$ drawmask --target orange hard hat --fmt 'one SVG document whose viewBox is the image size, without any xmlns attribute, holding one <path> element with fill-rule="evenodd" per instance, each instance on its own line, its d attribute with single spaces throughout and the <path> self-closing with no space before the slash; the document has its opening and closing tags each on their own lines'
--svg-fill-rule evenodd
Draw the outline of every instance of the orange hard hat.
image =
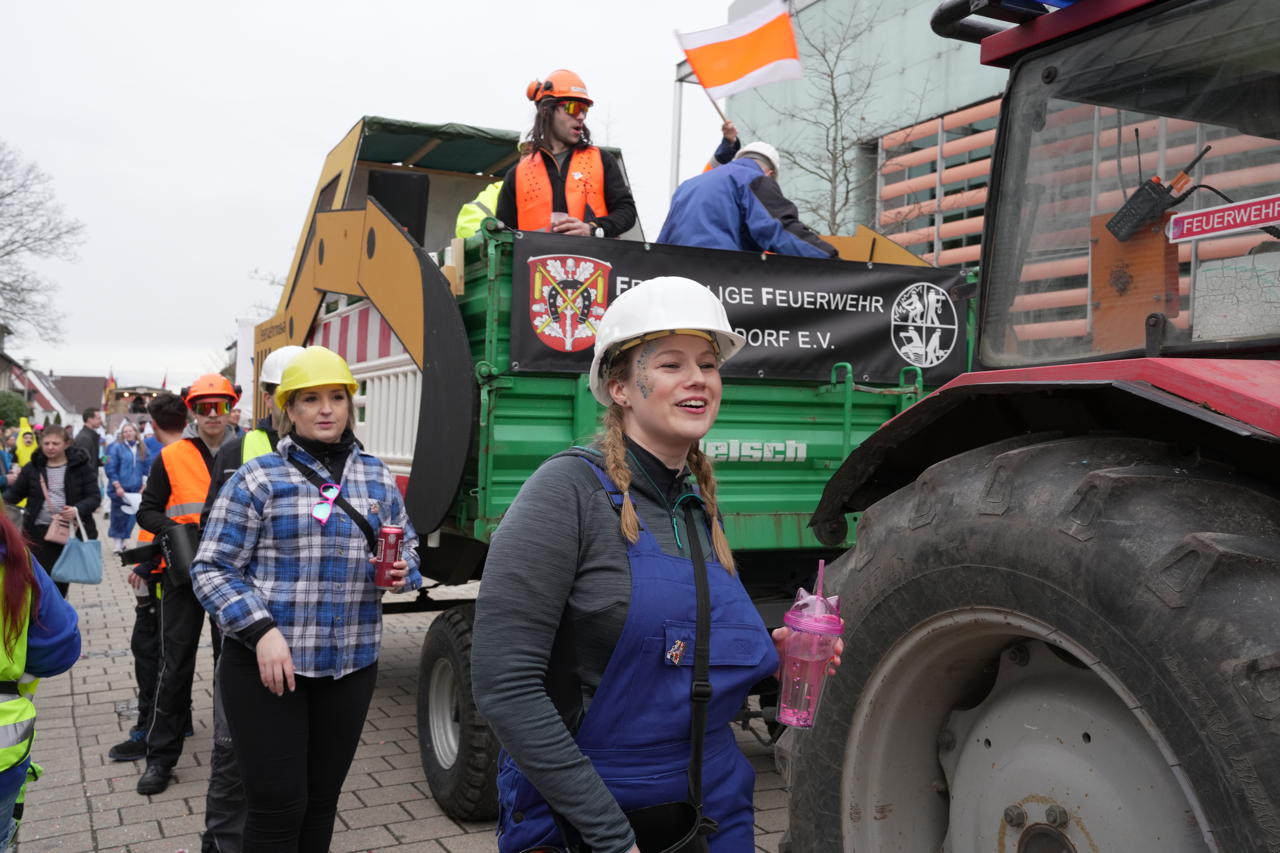
<svg viewBox="0 0 1280 853">
<path fill-rule="evenodd" d="M 549 74 L 544 81 L 535 80 L 528 85 L 526 95 L 532 101 L 539 102 L 545 98 L 580 100 L 588 105 L 593 105 L 584 82 L 576 73 L 565 69 L 557 69 Z"/>
<path fill-rule="evenodd" d="M 225 397 L 230 399 L 233 403 L 240 398 L 241 390 L 239 386 L 233 384 L 226 377 L 216 373 L 210 373 L 199 377 L 188 387 L 181 389 L 181 395 L 189 409 L 197 399 L 212 397 Z"/>
</svg>

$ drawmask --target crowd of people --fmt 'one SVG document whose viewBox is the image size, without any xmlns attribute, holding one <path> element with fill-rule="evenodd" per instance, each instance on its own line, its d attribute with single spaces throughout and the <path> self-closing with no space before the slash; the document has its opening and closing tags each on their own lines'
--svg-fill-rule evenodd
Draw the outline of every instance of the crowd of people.
<svg viewBox="0 0 1280 853">
<path fill-rule="evenodd" d="M 403 556 L 390 572 L 393 592 L 420 588 L 416 535 L 392 473 L 355 438 L 355 380 L 347 363 L 330 349 L 281 347 L 259 369 L 259 422 L 247 431 L 239 427 L 241 388 L 217 373 L 200 376 L 178 394 L 162 392 L 104 437 L 100 412 L 90 410 L 73 438 L 60 426 L 18 430 L 6 446 L 4 500 L 21 508 L 20 526 L 0 518 L 5 603 L 0 612 L 0 727 L 14 727 L 0 752 L 0 851 L 11 840 L 31 762 L 34 679 L 65 672 L 80 654 L 76 614 L 48 573 L 63 547 L 49 531 L 78 517 L 91 537 L 105 496 L 108 544 L 127 566 L 137 602 L 132 640 L 139 713 L 125 740 L 107 751 L 111 761 L 146 761 L 136 791 L 147 796 L 167 789 L 192 727 L 192 686 L 206 614 L 213 646 L 214 745 L 206 803 L 204 851 L 327 851 L 339 795 L 355 753 L 377 679 L 383 587 L 374 583 L 375 530 L 386 524 L 404 529 Z M 716 421 L 721 399 L 720 366 L 744 346 L 712 291 L 688 279 L 667 276 L 628 290 L 610 304 L 598 331 L 588 385 L 606 411 L 595 443 L 548 459 L 525 484 L 491 541 L 474 627 L 474 698 L 501 741 L 499 845 L 503 853 L 577 846 L 603 853 L 636 852 L 645 821 L 661 823 L 686 850 L 737 851 L 751 848 L 753 772 L 727 726 L 755 683 L 775 672 L 788 628 L 769 633 L 740 582 L 720 517 L 714 468 L 697 444 Z M 527 88 L 537 114 L 519 162 L 459 218 L 491 213 L 511 227 L 579 236 L 619 237 L 637 221 L 634 201 L 619 162 L 593 144 L 584 121 L 593 103 L 578 75 L 561 69 Z M 764 142 L 742 145 L 729 121 L 707 170 L 678 188 L 661 242 L 829 258 L 836 251 L 803 225 L 776 183 L 780 155 Z"/>
<path fill-rule="evenodd" d="M 137 602 L 132 642 L 139 712 L 126 740 L 107 750 L 111 761 L 146 760 L 136 791 L 147 796 L 167 789 L 192 727 L 191 694 L 204 618 L 210 616 L 214 664 L 214 748 L 206 803 L 204 851 L 326 850 L 333 830 L 338 795 L 357 746 L 376 680 L 383 588 L 374 586 L 372 530 L 389 524 L 404 528 L 404 556 L 390 571 L 392 592 L 421 587 L 414 532 L 393 476 L 354 439 L 353 377 L 344 359 L 323 347 L 283 347 L 266 359 L 259 374 L 266 417 L 247 433 L 232 422 L 241 390 L 220 374 L 201 375 L 178 395 L 163 391 L 103 441 L 100 412 L 88 411 L 74 440 L 57 424 L 41 428 L 34 450 L 14 457 L 3 492 L 7 507 L 20 514 L 21 530 L 6 514 L 0 536 L 6 606 L 0 613 L 0 744 L 0 784 L 0 851 L 14 834 L 27 781 L 39 772 L 29 759 L 34 730 L 34 679 L 64 672 L 79 656 L 77 621 L 64 584 L 55 584 L 49 573 L 63 546 L 45 536 L 50 527 L 78 515 L 93 539 L 95 512 L 107 496 L 110 545 L 127 565 Z M 14 437 L 15 448 L 38 431 L 24 427 Z"/>
</svg>

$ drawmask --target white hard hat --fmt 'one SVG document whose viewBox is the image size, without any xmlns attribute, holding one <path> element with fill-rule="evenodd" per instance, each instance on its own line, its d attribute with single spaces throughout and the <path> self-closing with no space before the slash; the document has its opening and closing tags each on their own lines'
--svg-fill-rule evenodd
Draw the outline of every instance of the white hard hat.
<svg viewBox="0 0 1280 853">
<path fill-rule="evenodd" d="M 292 359 L 304 351 L 303 346 L 289 345 L 280 348 L 272 352 L 264 359 L 261 369 L 259 379 L 260 384 L 267 383 L 279 386 L 285 368 Z"/>
<path fill-rule="evenodd" d="M 739 159 L 748 154 L 754 154 L 766 158 L 771 165 L 774 172 L 779 173 L 780 160 L 777 150 L 767 142 L 760 141 L 756 141 L 746 145 L 739 150 L 734 159 Z"/>
<path fill-rule="evenodd" d="M 664 276 L 650 279 L 625 291 L 610 305 L 601 319 L 595 342 L 594 355 L 589 376 L 589 387 L 594 396 L 602 405 L 609 406 L 612 402 L 603 373 L 606 368 L 605 359 L 618 346 L 646 335 L 665 332 L 677 334 L 684 330 L 707 332 L 715 338 L 720 364 L 728 361 L 745 345 L 745 338 L 732 330 L 722 303 L 708 288 L 691 279 L 675 276 Z"/>
</svg>

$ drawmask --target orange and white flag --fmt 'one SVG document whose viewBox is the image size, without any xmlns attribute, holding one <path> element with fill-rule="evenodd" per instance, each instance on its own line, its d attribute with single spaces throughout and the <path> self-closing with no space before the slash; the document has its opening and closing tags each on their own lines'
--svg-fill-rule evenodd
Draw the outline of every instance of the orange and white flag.
<svg viewBox="0 0 1280 853">
<path fill-rule="evenodd" d="M 783 1 L 773 0 L 760 9 L 721 27 L 685 34 L 677 33 L 677 37 L 698 80 L 712 98 L 726 97 L 769 82 L 802 78 L 802 70 L 789 14 Z"/>
</svg>

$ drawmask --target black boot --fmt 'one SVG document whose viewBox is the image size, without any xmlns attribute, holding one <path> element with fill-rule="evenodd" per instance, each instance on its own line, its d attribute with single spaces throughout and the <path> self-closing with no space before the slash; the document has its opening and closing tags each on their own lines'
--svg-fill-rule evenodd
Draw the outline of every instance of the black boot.
<svg viewBox="0 0 1280 853">
<path fill-rule="evenodd" d="M 113 761 L 132 761 L 145 758 L 147 749 L 145 737 L 145 733 L 139 729 L 132 729 L 128 739 L 112 747 L 108 753 L 108 758 Z"/>
<path fill-rule="evenodd" d="M 139 779 L 136 787 L 137 793 L 144 795 L 150 795 L 162 793 L 176 778 L 171 769 L 157 764 L 149 764 Z"/>
</svg>

